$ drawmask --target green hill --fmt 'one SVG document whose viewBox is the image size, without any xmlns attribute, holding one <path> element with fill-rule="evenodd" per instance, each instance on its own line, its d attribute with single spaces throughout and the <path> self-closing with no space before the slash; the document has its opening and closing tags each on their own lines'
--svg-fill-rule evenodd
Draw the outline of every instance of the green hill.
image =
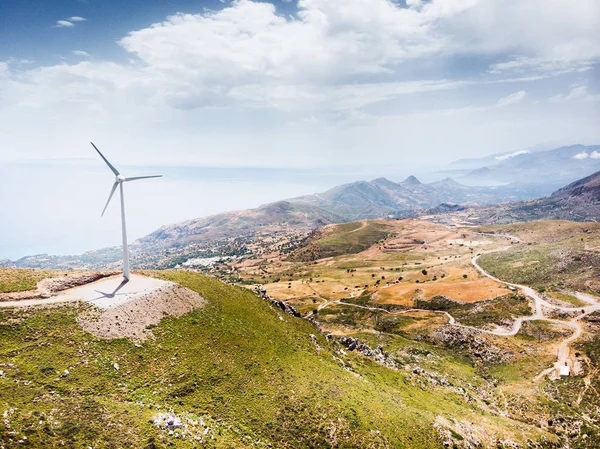
<svg viewBox="0 0 600 449">
<path fill-rule="evenodd" d="M 394 227 L 388 222 L 381 220 L 367 220 L 333 225 L 315 231 L 308 239 L 304 246 L 294 252 L 291 256 L 291 260 L 307 261 L 347 254 L 355 254 L 364 251 L 379 241 L 387 237 L 394 232 Z"/>
<path fill-rule="evenodd" d="M 422 389 L 411 385 L 404 375 L 353 353 L 343 354 L 307 321 L 285 315 L 248 290 L 231 286 L 198 274 L 166 271 L 156 276 L 181 283 L 206 297 L 207 306 L 183 317 L 166 319 L 152 331 L 157 338 L 137 344 L 125 339 L 100 340 L 78 328 L 76 316 L 83 306 L 73 305 L 18 310 L 3 309 L 0 316 L 0 403 L 5 414 L 0 426 L 0 443 L 7 447 L 27 445 L 38 448 L 121 448 L 205 447 L 228 448 L 258 447 L 307 448 L 335 447 L 344 448 L 427 448 L 442 447 L 438 423 L 485 420 L 488 433 L 537 440 L 544 432 L 487 412 L 476 400 L 468 404 L 459 392 Z M 163 412 L 173 413 L 182 419 L 183 428 L 172 431 L 158 429 L 154 421 Z M 452 430 L 457 442 L 464 438 Z"/>
</svg>

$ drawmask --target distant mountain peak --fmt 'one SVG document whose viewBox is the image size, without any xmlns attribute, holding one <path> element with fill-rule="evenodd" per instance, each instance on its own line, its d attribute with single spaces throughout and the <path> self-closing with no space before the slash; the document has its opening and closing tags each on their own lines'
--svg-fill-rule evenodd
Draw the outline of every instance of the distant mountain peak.
<svg viewBox="0 0 600 449">
<path fill-rule="evenodd" d="M 380 183 L 382 182 L 384 183 L 393 182 L 388 179 L 384 177 L 380 177 L 375 179 L 371 182 L 376 183 Z"/>
<path fill-rule="evenodd" d="M 404 181 L 401 182 L 401 184 L 410 185 L 422 185 L 422 184 L 416 177 L 411 175 L 412 176 L 407 177 Z"/>
<path fill-rule="evenodd" d="M 378 186 L 396 186 L 396 183 L 384 177 L 380 177 L 371 181 L 370 184 Z"/>
<path fill-rule="evenodd" d="M 447 177 L 438 182 L 441 184 L 452 185 L 461 185 L 462 187 L 462 184 L 461 184 L 450 177 Z"/>
</svg>

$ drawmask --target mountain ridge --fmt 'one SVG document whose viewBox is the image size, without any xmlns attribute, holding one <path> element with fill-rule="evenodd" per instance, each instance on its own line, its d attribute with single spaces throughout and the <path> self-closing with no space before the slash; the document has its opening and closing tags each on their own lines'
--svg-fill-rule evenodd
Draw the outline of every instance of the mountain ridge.
<svg viewBox="0 0 600 449">
<path fill-rule="evenodd" d="M 500 204 L 493 206 L 456 209 L 451 207 L 443 208 L 433 208 L 410 216 L 426 217 L 439 222 L 459 222 L 463 224 L 505 224 L 523 221 L 546 220 L 567 220 L 583 222 L 588 221 L 600 221 L 600 171 L 573 182 L 557 190 L 547 197 L 533 200 Z"/>
<path fill-rule="evenodd" d="M 432 215 L 446 221 L 455 216 L 464 216 L 477 223 L 503 223 L 544 218 L 582 221 L 586 219 L 600 219 L 600 212 L 597 173 L 557 189 L 548 197 L 530 200 L 533 190 L 517 186 L 485 187 L 467 186 L 450 177 L 430 183 L 423 183 L 413 175 L 398 183 L 382 177 L 367 181 L 358 181 L 337 186 L 324 192 L 279 201 L 262 205 L 257 208 L 218 214 L 163 226 L 131 244 L 132 257 L 138 256 L 138 268 L 162 267 L 159 262 L 169 260 L 169 266 L 174 266 L 183 256 L 170 248 L 183 248 L 198 245 L 203 249 L 193 252 L 194 257 L 208 257 L 225 252 L 234 255 L 240 248 L 240 241 L 259 238 L 261 234 L 295 231 L 304 232 L 326 225 L 367 219 L 412 217 Z M 77 268 L 113 268 L 118 265 L 121 255 L 118 246 L 90 251 L 76 256 L 55 256 L 44 254 L 24 257 L 16 261 L 0 260 L 0 266 L 15 267 L 72 269 Z M 589 159 L 596 163 L 594 146 L 575 145 L 550 151 L 550 153 L 568 151 L 571 155 L 585 147 Z M 508 160 L 518 159 L 533 153 L 515 155 Z M 234 250 L 227 241 L 237 240 Z M 206 245 L 210 242 L 221 242 L 217 245 Z M 534 154 L 543 155 L 549 152 L 542 151 Z M 185 250 L 186 257 L 192 255 Z"/>
<path fill-rule="evenodd" d="M 508 201 L 513 201 L 532 197 L 527 192 L 508 186 L 502 187 L 477 187 L 464 185 L 449 177 L 442 180 L 424 184 L 413 175 L 400 182 L 395 182 L 382 177 L 369 181 L 358 181 L 337 186 L 324 192 L 292 198 L 287 201 L 312 205 L 344 217 L 347 221 L 351 221 L 364 219 L 389 218 L 396 216 L 403 211 L 433 207 L 443 203 L 455 203 L 471 205 L 482 205 Z"/>
<path fill-rule="evenodd" d="M 576 144 L 543 151 L 526 151 L 510 153 L 510 157 L 489 159 L 490 157 L 481 158 L 479 166 L 471 168 L 459 179 L 472 183 L 489 182 L 514 183 L 522 185 L 539 184 L 545 184 L 554 190 L 569 183 L 600 170 L 600 145 L 588 145 Z"/>
</svg>

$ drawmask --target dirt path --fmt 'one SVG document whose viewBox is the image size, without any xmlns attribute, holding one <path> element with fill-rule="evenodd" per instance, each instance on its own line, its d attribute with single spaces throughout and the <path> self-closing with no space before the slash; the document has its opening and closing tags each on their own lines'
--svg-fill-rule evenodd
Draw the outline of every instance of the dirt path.
<svg viewBox="0 0 600 449">
<path fill-rule="evenodd" d="M 483 269 L 477 262 L 480 256 L 476 256 L 471 259 L 472 265 L 483 275 L 491 279 L 517 289 L 533 300 L 535 305 L 535 313 L 528 317 L 518 318 L 510 331 L 485 331 L 500 336 L 509 336 L 516 335 L 520 329 L 524 321 L 528 321 L 541 320 L 558 324 L 565 325 L 572 328 L 574 332 L 571 336 L 560 342 L 557 351 L 557 361 L 555 367 L 562 366 L 568 364 L 573 369 L 573 362 L 569 359 L 570 349 L 570 345 L 579 338 L 583 331 L 583 327 L 580 321 L 582 318 L 596 311 L 600 310 L 600 304 L 598 303 L 583 307 L 567 307 L 554 305 L 545 300 L 533 289 L 529 287 L 504 281 L 495 277 Z M 548 318 L 544 312 L 544 308 L 562 311 L 580 313 L 574 318 L 567 321 Z M 534 378 L 536 380 L 550 373 L 554 368 L 549 368 Z M 502 249 L 501 251 L 507 251 L 511 246 Z"/>
<path fill-rule="evenodd" d="M 583 317 L 600 310 L 600 303 L 589 295 L 585 295 L 587 301 L 590 305 L 582 307 L 568 307 L 551 304 L 540 296 L 534 289 L 530 287 L 501 280 L 484 270 L 477 262 L 480 256 L 476 256 L 471 259 L 471 263 L 479 273 L 497 282 L 519 290 L 534 301 L 534 312 L 531 316 L 517 318 L 510 329 L 502 329 L 490 330 L 478 328 L 457 323 L 454 317 L 446 311 L 439 311 L 423 309 L 413 309 L 391 312 L 385 309 L 374 307 L 369 307 L 340 301 L 332 301 L 322 298 L 325 302 L 319 306 L 319 310 L 331 304 L 341 305 L 382 312 L 392 315 L 397 315 L 412 312 L 419 312 L 440 313 L 448 317 L 448 324 L 478 331 L 501 337 L 515 336 L 520 330 L 524 322 L 540 320 L 569 327 L 573 330 L 572 335 L 560 342 L 557 348 L 557 361 L 555 366 L 548 368 L 534 378 L 534 382 L 551 373 L 560 366 L 567 364 L 573 369 L 573 364 L 569 357 L 570 353 L 570 345 L 580 337 L 583 331 L 583 327 L 580 321 Z M 576 317 L 570 320 L 560 320 L 547 317 L 543 309 L 579 313 Z M 517 237 L 508 235 L 500 235 L 515 242 L 521 242 Z M 503 248 L 499 251 L 507 251 L 512 245 Z"/>
</svg>

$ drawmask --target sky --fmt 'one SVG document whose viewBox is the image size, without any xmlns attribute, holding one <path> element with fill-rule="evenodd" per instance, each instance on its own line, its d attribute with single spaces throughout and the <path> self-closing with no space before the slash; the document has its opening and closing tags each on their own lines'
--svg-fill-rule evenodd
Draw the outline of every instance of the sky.
<svg viewBox="0 0 600 449">
<path fill-rule="evenodd" d="M 596 144 L 600 141 L 600 3 L 596 0 L 332 0 L 264 1 L 136 0 L 121 2 L 106 0 L 7 0 L 0 3 L 0 176 L 0 258 L 43 252 L 66 254 L 119 243 L 118 212 L 116 205 L 101 221 L 98 216 L 110 189 L 111 176 L 88 143 L 93 140 L 114 164 L 137 173 L 165 172 L 166 178 L 131 184 L 127 218 L 132 240 L 164 224 L 230 209 L 253 207 L 278 198 L 314 192 L 347 181 L 385 175 L 397 181 L 407 174 L 432 170 L 456 159 L 518 150 L 549 142 Z"/>
</svg>

